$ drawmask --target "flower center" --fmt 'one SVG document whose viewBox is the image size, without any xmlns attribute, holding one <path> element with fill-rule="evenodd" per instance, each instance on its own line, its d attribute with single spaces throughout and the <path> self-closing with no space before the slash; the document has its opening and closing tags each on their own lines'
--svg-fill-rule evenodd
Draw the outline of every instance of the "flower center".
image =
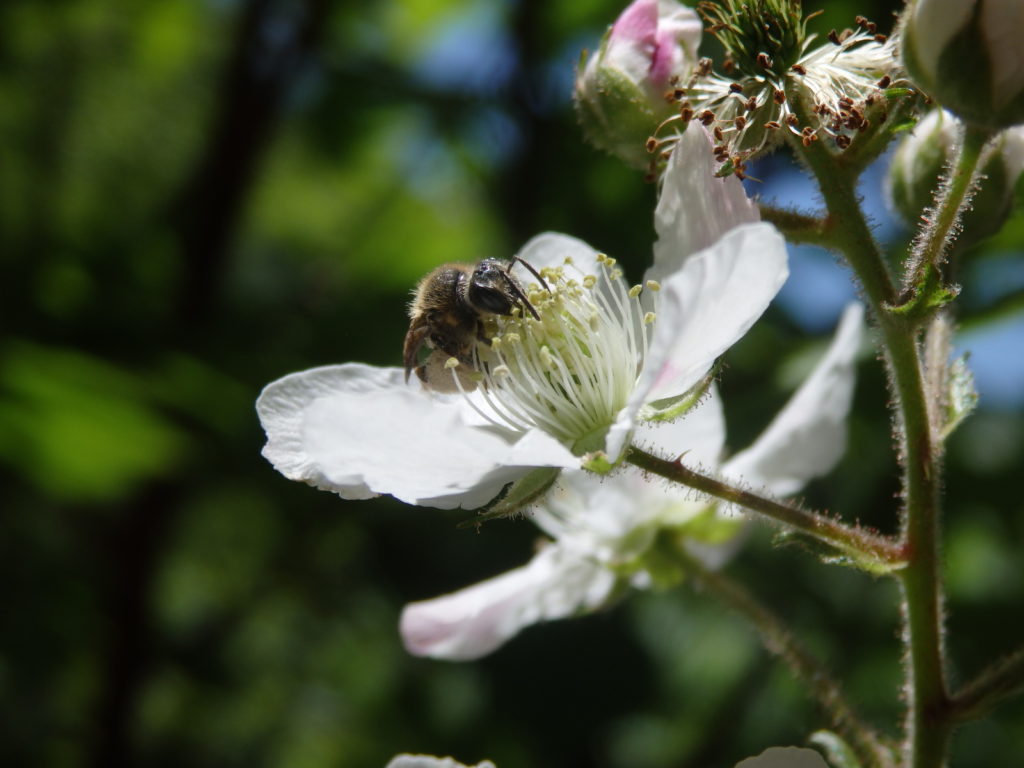
<svg viewBox="0 0 1024 768">
<path fill-rule="evenodd" d="M 562 266 L 541 269 L 546 288 L 531 282 L 525 290 L 540 319 L 518 308 L 509 316 L 496 316 L 488 321 L 489 344 L 478 344 L 474 353 L 475 377 L 479 377 L 478 395 L 466 396 L 473 407 L 492 424 L 520 432 L 539 427 L 575 450 L 591 450 L 587 445 L 603 436 L 627 401 L 641 369 L 648 344 L 648 326 L 655 321 L 654 312 L 644 312 L 640 302 L 641 286 L 628 287 L 614 260 L 602 254 L 597 257 L 596 274 L 587 274 L 568 258 Z M 657 291 L 657 283 L 650 282 L 647 287 Z M 456 386 L 461 387 L 453 369 Z"/>
</svg>

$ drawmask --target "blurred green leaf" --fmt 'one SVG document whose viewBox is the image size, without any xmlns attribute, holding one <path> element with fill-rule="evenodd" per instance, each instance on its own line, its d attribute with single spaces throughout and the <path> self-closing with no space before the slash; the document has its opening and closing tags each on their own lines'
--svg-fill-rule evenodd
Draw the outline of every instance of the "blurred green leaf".
<svg viewBox="0 0 1024 768">
<path fill-rule="evenodd" d="M 187 442 L 183 434 L 150 405 L 141 379 L 135 374 L 85 353 L 21 342 L 7 344 L 0 352 L 0 457 L 44 493 L 63 500 L 86 502 L 109 502 L 125 496 L 144 480 L 173 472 Z"/>
</svg>

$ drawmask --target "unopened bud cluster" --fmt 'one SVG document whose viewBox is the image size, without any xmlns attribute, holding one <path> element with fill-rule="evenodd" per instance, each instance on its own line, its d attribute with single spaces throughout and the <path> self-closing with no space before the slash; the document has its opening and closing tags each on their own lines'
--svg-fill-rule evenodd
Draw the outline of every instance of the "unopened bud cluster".
<svg viewBox="0 0 1024 768">
<path fill-rule="evenodd" d="M 909 225 L 916 227 L 929 217 L 928 211 L 934 203 L 939 181 L 949 165 L 964 126 L 952 113 L 940 109 L 930 112 L 901 143 L 890 166 L 888 183 L 889 195 L 893 206 Z M 961 220 L 960 247 L 968 247 L 993 234 L 1001 228 L 1010 213 L 1015 187 L 1024 167 L 1024 126 L 1007 130 L 997 138 L 985 163 L 980 170 L 984 181 Z"/>
</svg>

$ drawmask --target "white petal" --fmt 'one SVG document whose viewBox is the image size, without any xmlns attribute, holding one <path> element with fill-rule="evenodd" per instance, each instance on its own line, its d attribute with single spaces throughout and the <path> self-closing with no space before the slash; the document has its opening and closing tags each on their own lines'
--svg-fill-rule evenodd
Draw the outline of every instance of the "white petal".
<svg viewBox="0 0 1024 768">
<path fill-rule="evenodd" d="M 933 80 L 937 74 L 939 57 L 950 41 L 967 23 L 971 17 L 977 0 L 950 2 L 946 0 L 921 0 L 915 4 L 911 10 L 911 17 L 908 21 L 908 27 L 912 27 L 914 50 L 922 67 Z"/>
<path fill-rule="evenodd" d="M 609 595 L 615 581 L 613 574 L 589 558 L 553 544 L 543 549 L 529 564 L 449 595 L 407 605 L 401 614 L 400 629 L 406 648 L 415 655 L 454 660 L 475 659 L 492 652 L 524 628 L 538 622 L 566 617 L 581 611 L 599 607 Z"/>
<path fill-rule="evenodd" d="M 1001 107 L 1014 98 L 1018 97 L 1024 85 L 1024 54 L 1020 38 L 1024 30 L 1024 4 L 1019 0 L 986 0 L 981 9 L 982 21 L 981 25 L 986 44 L 986 52 L 992 61 L 993 89 L 996 107 Z"/>
<path fill-rule="evenodd" d="M 748 198 L 740 181 L 734 176 L 716 178 L 710 138 L 702 126 L 692 123 L 675 146 L 662 179 L 655 215 L 655 227 L 658 239 L 654 246 L 654 263 L 645 278 L 661 281 L 677 270 L 688 257 L 714 244 L 729 230 L 741 224 L 757 222 L 761 219 L 756 204 Z"/>
<path fill-rule="evenodd" d="M 429 755 L 400 754 L 396 756 L 387 764 L 386 768 L 495 768 L 495 764 L 487 759 L 473 766 L 467 766 L 450 757 L 440 758 Z"/>
<path fill-rule="evenodd" d="M 685 453 L 685 460 L 688 466 L 700 466 L 717 470 L 725 442 L 725 423 L 721 400 L 716 386 L 712 384 L 707 393 L 697 406 L 673 422 L 644 422 L 636 429 L 634 441 L 641 445 L 651 445 L 657 453 L 663 455 L 678 456 Z"/>
<path fill-rule="evenodd" d="M 742 337 L 769 305 L 788 275 L 785 241 L 772 225 L 764 223 L 743 225 L 729 232 L 713 246 L 688 259 L 680 270 L 663 283 L 659 293 L 654 334 L 644 362 L 644 367 L 628 403 L 619 415 L 608 436 L 607 451 L 616 456 L 633 428 L 637 412 L 643 403 L 678 395 L 689 389 L 709 370 L 715 359 Z"/>
<path fill-rule="evenodd" d="M 747 449 L 739 453 L 722 467 L 725 477 L 740 479 L 755 487 L 762 486 L 779 495 L 792 494 L 809 480 L 830 471 L 845 451 L 847 417 L 855 382 L 855 358 L 860 344 L 863 326 L 863 306 L 851 303 L 845 310 L 830 348 L 814 370 L 763 434 Z"/>
<path fill-rule="evenodd" d="M 450 508 L 456 506 L 479 507 L 495 496 L 503 485 L 526 472 L 515 442 L 492 431 L 467 425 L 459 398 L 433 398 L 424 393 L 417 382 L 405 386 L 403 372 L 396 368 L 376 368 L 358 363 L 318 368 L 290 375 L 267 386 L 256 403 L 268 440 L 262 454 L 284 475 L 355 500 L 385 493 L 408 503 Z M 530 458 L 540 462 L 526 466 L 551 466 L 543 462 L 557 454 L 556 462 L 565 461 L 569 451 L 556 452 L 543 440 L 538 456 Z"/>
<path fill-rule="evenodd" d="M 524 245 L 516 255 L 538 271 L 545 267 L 556 267 L 562 265 L 567 256 L 583 271 L 596 273 L 598 252 L 582 240 L 560 233 L 547 232 L 534 237 Z M 514 267 L 514 272 L 520 281 L 526 283 L 533 279 L 529 272 L 518 262 Z"/>
</svg>

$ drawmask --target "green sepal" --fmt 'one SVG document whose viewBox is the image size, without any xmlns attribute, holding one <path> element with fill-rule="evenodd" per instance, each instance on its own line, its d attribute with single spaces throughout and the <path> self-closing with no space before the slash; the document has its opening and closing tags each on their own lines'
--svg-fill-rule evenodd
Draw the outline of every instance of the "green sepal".
<svg viewBox="0 0 1024 768">
<path fill-rule="evenodd" d="M 901 304 L 888 307 L 888 311 L 916 325 L 922 323 L 937 311 L 951 302 L 959 295 L 960 289 L 957 285 L 943 285 L 939 278 L 939 272 L 932 264 L 926 268 L 925 273 L 908 300 Z"/>
<path fill-rule="evenodd" d="M 692 387 L 680 395 L 653 401 L 642 406 L 637 414 L 640 421 L 657 422 L 672 421 L 686 413 L 697 405 L 706 394 L 720 371 L 721 364 L 718 360 L 705 376 Z"/>
<path fill-rule="evenodd" d="M 473 527 L 488 521 L 499 518 L 513 517 L 525 507 L 537 501 L 552 487 L 561 470 L 555 467 L 545 467 L 533 470 L 523 477 L 507 485 L 496 499 L 486 506 L 480 509 L 475 517 L 459 523 L 458 528 Z"/>
<path fill-rule="evenodd" d="M 868 553 L 854 551 L 828 543 L 802 532 L 794 530 L 786 530 L 779 533 L 775 538 L 776 543 L 783 545 L 790 544 L 799 546 L 826 564 L 852 567 L 877 576 L 893 574 L 905 568 L 906 562 L 893 563 L 878 558 Z"/>
<path fill-rule="evenodd" d="M 610 461 L 608 455 L 602 451 L 596 451 L 583 455 L 581 464 L 582 468 L 600 475 L 606 475 L 617 465 Z"/>
<path fill-rule="evenodd" d="M 973 375 L 967 365 L 968 354 L 966 353 L 949 364 L 945 413 L 945 421 L 941 438 L 946 439 L 974 410 L 978 402 L 978 394 L 976 390 Z"/>
<path fill-rule="evenodd" d="M 724 544 L 732 539 L 744 529 L 746 521 L 742 516 L 726 517 L 718 512 L 719 504 L 712 504 L 685 522 L 673 528 L 688 539 L 704 544 L 713 546 Z"/>
<path fill-rule="evenodd" d="M 848 743 L 837 734 L 827 730 L 819 730 L 810 735 L 808 742 L 812 745 L 821 749 L 825 754 L 831 768 L 863 768 L 862 764 Z"/>
</svg>

